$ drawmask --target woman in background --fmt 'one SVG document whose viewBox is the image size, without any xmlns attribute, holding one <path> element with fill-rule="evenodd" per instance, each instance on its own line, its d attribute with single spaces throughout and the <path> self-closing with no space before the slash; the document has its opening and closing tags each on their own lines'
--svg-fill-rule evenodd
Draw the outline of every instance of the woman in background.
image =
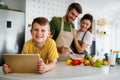
<svg viewBox="0 0 120 80">
<path fill-rule="evenodd" d="M 73 46 L 73 51 L 80 54 L 90 54 L 90 47 L 92 43 L 93 39 L 92 31 L 93 17 L 91 14 L 86 14 L 81 18 L 80 23 L 80 29 L 77 31 L 73 30 L 74 38 L 72 48 Z"/>
</svg>

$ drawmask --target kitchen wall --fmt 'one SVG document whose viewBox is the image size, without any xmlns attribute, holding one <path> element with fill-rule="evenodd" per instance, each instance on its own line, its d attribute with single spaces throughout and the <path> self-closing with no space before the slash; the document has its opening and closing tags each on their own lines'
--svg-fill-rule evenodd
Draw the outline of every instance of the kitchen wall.
<svg viewBox="0 0 120 80">
<path fill-rule="evenodd" d="M 112 22 L 119 20 L 120 20 L 120 17 L 118 17 L 120 12 L 120 0 L 74 0 L 77 2 L 81 4 L 83 8 L 85 14 L 86 13 L 92 13 L 90 14 L 94 15 L 95 19 L 105 18 L 109 21 L 114 21 Z"/>
<path fill-rule="evenodd" d="M 110 44 L 114 45 L 111 47 L 114 49 L 120 50 L 120 36 L 119 38 L 120 30 L 120 20 L 119 20 L 115 22 L 114 21 L 111 34 L 112 38 L 112 43 Z"/>
<path fill-rule="evenodd" d="M 28 27 L 28 24 L 31 24 L 33 19 L 36 17 L 43 16 L 49 19 L 50 21 L 53 16 L 64 16 L 65 13 L 69 4 L 75 1 L 73 0 L 51 0 L 53 1 L 49 0 L 45 1 L 47 0 L 26 0 L 26 31 L 25 40 L 27 40 L 31 38 L 30 31 L 29 33 L 30 27 Z"/>
</svg>

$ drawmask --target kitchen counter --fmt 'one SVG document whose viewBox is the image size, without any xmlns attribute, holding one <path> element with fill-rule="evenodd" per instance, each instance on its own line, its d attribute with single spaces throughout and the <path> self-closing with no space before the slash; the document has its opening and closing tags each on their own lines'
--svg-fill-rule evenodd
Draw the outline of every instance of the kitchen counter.
<svg viewBox="0 0 120 80">
<path fill-rule="evenodd" d="M 108 80 L 106 79 L 111 80 L 120 80 L 120 65 L 116 65 L 113 67 L 108 66 L 110 65 L 104 66 L 101 67 L 103 68 L 98 68 L 90 66 L 85 66 L 82 64 L 78 66 L 71 66 L 65 65 L 67 64 L 63 61 L 59 61 L 57 64 L 56 68 L 54 70 L 47 72 L 43 74 L 31 73 L 17 73 L 3 74 L 2 69 L 2 67 L 0 67 L 0 80 Z"/>
</svg>

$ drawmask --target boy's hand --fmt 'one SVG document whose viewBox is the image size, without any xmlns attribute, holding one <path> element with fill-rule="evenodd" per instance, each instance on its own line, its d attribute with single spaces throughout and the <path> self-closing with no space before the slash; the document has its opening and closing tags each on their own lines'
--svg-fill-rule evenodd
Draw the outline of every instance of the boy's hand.
<svg viewBox="0 0 120 80">
<path fill-rule="evenodd" d="M 3 67 L 3 71 L 6 75 L 7 74 L 12 72 L 11 68 L 6 64 L 4 64 Z"/>
<path fill-rule="evenodd" d="M 40 60 L 37 64 L 37 72 L 40 73 L 45 73 L 47 70 L 47 66 L 41 58 Z"/>
</svg>

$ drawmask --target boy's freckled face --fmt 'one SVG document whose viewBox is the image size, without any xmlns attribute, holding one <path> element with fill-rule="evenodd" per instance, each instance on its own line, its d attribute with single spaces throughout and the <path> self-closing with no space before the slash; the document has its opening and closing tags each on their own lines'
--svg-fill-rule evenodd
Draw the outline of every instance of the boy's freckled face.
<svg viewBox="0 0 120 80">
<path fill-rule="evenodd" d="M 43 43 L 47 38 L 48 34 L 48 25 L 41 25 L 43 26 L 39 25 L 41 24 L 35 23 L 33 25 L 33 29 L 32 27 L 31 32 L 33 38 L 35 42 L 39 43 Z"/>
</svg>

